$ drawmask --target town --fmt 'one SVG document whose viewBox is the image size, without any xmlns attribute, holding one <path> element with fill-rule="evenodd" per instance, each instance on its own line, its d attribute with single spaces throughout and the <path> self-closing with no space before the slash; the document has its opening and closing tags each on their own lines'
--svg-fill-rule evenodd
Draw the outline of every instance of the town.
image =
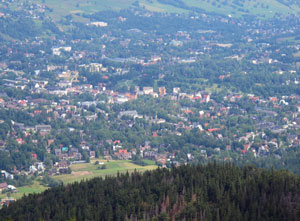
<svg viewBox="0 0 300 221">
<path fill-rule="evenodd" d="M 104 12 L 81 16 L 82 20 L 77 21 L 79 15 L 64 16 L 58 21 L 48 16 L 47 12 L 52 10 L 41 4 L 1 1 L 4 6 L 0 10 L 1 32 L 0 56 L 0 166 L 1 172 L 0 192 L 16 192 L 18 187 L 27 184 L 29 177 L 72 174 L 71 165 L 88 163 L 93 159 L 112 160 L 128 160 L 139 165 L 145 165 L 147 159 L 162 167 L 178 166 L 186 163 L 233 162 L 239 165 L 250 163 L 266 168 L 289 169 L 299 174 L 299 167 L 295 162 L 300 153 L 300 138 L 299 134 L 300 118 L 299 72 L 300 64 L 299 17 L 294 15 L 281 16 L 276 25 L 272 21 L 203 14 L 182 15 L 151 12 L 141 8 L 133 8 L 120 12 Z M 25 16 L 22 25 L 9 29 L 8 24 L 14 22 L 12 16 L 17 20 Z M 12 15 L 12 6 L 20 9 Z M 168 23 L 171 19 L 176 21 L 173 26 Z"/>
</svg>

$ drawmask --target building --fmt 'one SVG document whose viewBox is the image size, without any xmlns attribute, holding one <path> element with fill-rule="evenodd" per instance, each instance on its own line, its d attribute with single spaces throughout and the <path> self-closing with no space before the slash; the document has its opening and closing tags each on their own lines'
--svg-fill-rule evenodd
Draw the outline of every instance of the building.
<svg viewBox="0 0 300 221">
<path fill-rule="evenodd" d="M 143 87 L 143 93 L 145 94 L 149 94 L 153 93 L 153 88 L 151 87 Z"/>
<path fill-rule="evenodd" d="M 0 192 L 1 194 L 4 190 L 8 189 L 8 185 L 5 181 L 5 183 L 0 183 Z"/>
<path fill-rule="evenodd" d="M 159 92 L 160 96 L 164 96 L 166 93 L 166 88 L 164 87 L 159 87 Z"/>
<path fill-rule="evenodd" d="M 173 87 L 173 94 L 179 94 L 180 92 L 180 88 L 179 87 L 175 87 L 174 89 Z"/>
<path fill-rule="evenodd" d="M 108 25 L 108 23 L 100 21 L 101 22 L 92 22 L 86 25 L 90 26 L 103 27 L 107 27 Z"/>
<path fill-rule="evenodd" d="M 51 125 L 36 125 L 35 127 L 36 131 L 39 131 L 43 133 L 50 133 L 52 128 L 51 129 Z"/>
<path fill-rule="evenodd" d="M 53 55 L 61 56 L 59 55 L 61 55 L 61 51 L 64 51 L 69 52 L 73 49 L 71 48 L 73 47 L 67 46 L 63 47 L 53 47 L 52 50 Z"/>
</svg>

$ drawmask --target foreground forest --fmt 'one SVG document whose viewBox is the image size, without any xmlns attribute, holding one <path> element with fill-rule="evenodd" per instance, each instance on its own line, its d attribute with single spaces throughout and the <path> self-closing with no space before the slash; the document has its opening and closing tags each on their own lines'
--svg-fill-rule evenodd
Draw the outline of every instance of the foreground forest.
<svg viewBox="0 0 300 221">
<path fill-rule="evenodd" d="M 65 186 L 61 186 L 51 189 L 39 194 L 30 195 L 0 210 L 0 220 L 7 220 L 300 220 L 300 181 L 299 177 L 285 171 L 270 171 L 250 166 L 240 168 L 230 164 L 219 165 L 214 163 L 206 166 L 198 165 L 190 165 L 169 169 L 159 169 L 141 174 L 136 172 L 131 175 L 127 174 L 119 174 L 115 177 L 98 178 L 88 181 Z"/>
</svg>

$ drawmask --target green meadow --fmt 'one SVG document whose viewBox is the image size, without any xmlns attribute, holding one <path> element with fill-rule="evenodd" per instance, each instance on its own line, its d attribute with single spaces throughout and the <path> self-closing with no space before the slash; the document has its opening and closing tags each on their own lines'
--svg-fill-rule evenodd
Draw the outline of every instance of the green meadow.
<svg viewBox="0 0 300 221">
<path fill-rule="evenodd" d="M 36 181 L 31 185 L 27 185 L 22 187 L 18 187 L 18 192 L 16 193 L 11 193 L 10 196 L 16 199 L 18 199 L 26 195 L 33 193 L 38 193 L 42 192 L 48 188 L 40 184 L 40 183 Z M 0 194 L 0 199 L 2 199 L 7 198 L 8 194 L 6 193 L 2 193 L 4 194 Z"/>
<path fill-rule="evenodd" d="M 75 164 L 71 166 L 72 172 L 72 174 L 62 175 L 52 177 L 54 178 L 63 181 L 64 184 L 66 184 L 96 177 L 104 177 L 108 175 L 115 175 L 119 172 L 120 173 L 132 172 L 136 170 L 142 172 L 148 170 L 152 170 L 157 168 L 157 166 L 152 163 L 152 165 L 145 166 L 141 166 L 134 164 L 129 161 L 124 160 L 112 161 L 106 162 L 108 161 L 99 160 L 99 162 L 105 163 L 99 165 L 95 165 L 95 160 L 90 163 L 82 164 Z M 104 165 L 105 165 L 105 169 L 100 168 Z M 148 164 L 150 164 L 149 161 Z"/>
<path fill-rule="evenodd" d="M 267 18 L 272 17 L 277 13 L 285 14 L 298 13 L 300 9 L 299 6 L 291 5 L 287 6 L 283 4 L 276 0 L 262 0 L 250 1 L 252 0 L 239 1 L 240 5 L 235 4 L 236 1 L 232 0 L 223 1 L 209 0 L 184 0 L 185 4 L 189 6 L 203 9 L 208 12 L 216 12 L 216 13 L 229 15 L 230 14 L 233 16 L 240 16 L 244 14 L 249 14 Z"/>
<path fill-rule="evenodd" d="M 67 184 L 83 180 L 86 180 L 97 177 L 113 176 L 119 173 L 126 173 L 127 171 L 130 173 L 136 170 L 137 171 L 142 172 L 148 170 L 152 170 L 157 168 L 154 161 L 149 160 L 145 160 L 146 166 L 141 166 L 134 164 L 127 160 L 119 160 L 117 161 L 113 160 L 108 162 L 103 160 L 93 160 L 90 163 L 76 164 L 71 165 L 72 174 L 60 175 L 51 177 L 57 180 L 61 180 L 65 184 Z M 18 192 L 10 194 L 11 197 L 18 199 L 25 195 L 32 193 L 39 193 L 49 188 L 42 185 L 36 180 L 32 185 L 22 186 L 24 187 L 18 187 Z M 0 194 L 0 198 L 3 199 L 7 197 L 6 193 Z M 105 164 L 96 165 L 95 162 L 97 161 L 101 162 Z M 105 169 L 102 168 L 103 165 L 105 165 Z"/>
<path fill-rule="evenodd" d="M 215 0 L 182 0 L 185 4 L 186 8 L 181 8 L 173 6 L 170 4 L 164 4 L 156 0 L 79 0 L 32 0 L 34 2 L 46 5 L 54 11 L 47 14 L 56 20 L 58 20 L 67 15 L 72 14 L 75 21 L 79 21 L 86 22 L 86 19 L 81 16 L 82 13 L 92 13 L 107 10 L 117 10 L 117 11 L 131 7 L 135 7 L 137 1 L 140 6 L 145 8 L 151 11 L 173 13 L 188 13 L 196 9 L 201 9 L 208 12 L 213 12 L 226 15 L 239 16 L 246 14 L 255 15 L 267 18 L 275 16 L 276 13 L 287 14 L 293 14 L 298 13 L 300 9 L 298 5 L 290 5 L 288 6 L 283 4 L 277 0 L 255 0 L 257 1 L 250 0 L 240 1 L 228 0 L 221 1 Z M 16 1 L 12 4 L 12 8 L 17 9 L 20 2 L 27 2 L 24 0 Z"/>
</svg>

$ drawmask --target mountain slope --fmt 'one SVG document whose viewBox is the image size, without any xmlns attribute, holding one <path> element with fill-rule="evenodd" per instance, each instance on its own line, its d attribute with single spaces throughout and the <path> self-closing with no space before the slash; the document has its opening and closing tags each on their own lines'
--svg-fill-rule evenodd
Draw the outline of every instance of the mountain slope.
<svg viewBox="0 0 300 221">
<path fill-rule="evenodd" d="M 114 178 L 108 176 L 105 180 L 97 178 L 87 182 L 83 182 L 51 189 L 41 194 L 30 195 L 4 209 L 0 210 L 0 216 L 1 220 L 46 220 L 139 220 L 143 219 L 162 220 L 278 220 L 300 220 L 300 178 L 285 172 L 271 172 L 249 166 L 241 169 L 230 164 L 222 165 L 211 164 L 207 166 L 183 166 L 169 170 L 165 169 L 160 169 L 142 174 L 136 173 L 130 176 L 129 174 L 119 175 Z"/>
<path fill-rule="evenodd" d="M 253 0 L 255 1 L 247 0 L 240 1 L 234 0 L 157 0 L 159 3 L 171 5 L 191 11 L 199 11 L 203 10 L 209 12 L 214 12 L 227 15 L 230 14 L 239 16 L 245 14 L 255 15 L 263 17 L 273 17 L 276 13 L 283 14 L 293 14 L 298 13 L 300 9 L 299 6 L 300 6 L 298 1 L 288 0 Z"/>
<path fill-rule="evenodd" d="M 244 0 L 240 1 L 236 0 L 137 0 L 96 0 L 92 1 L 86 0 L 60 0 L 62 1 L 54 0 L 34 0 L 29 3 L 33 3 L 47 6 L 51 11 L 48 15 L 55 19 L 59 19 L 69 14 L 91 13 L 104 10 L 117 10 L 126 9 L 130 7 L 143 7 L 151 11 L 176 13 L 203 12 L 212 12 L 220 14 L 236 16 L 247 15 L 253 15 L 266 18 L 275 16 L 278 14 L 297 14 L 300 10 L 300 2 L 293 0 Z M 25 5 L 29 4 L 28 1 L 22 0 L 16 1 L 5 1 L 0 3 L 0 6 L 8 6 L 15 10 L 18 10 Z"/>
</svg>

